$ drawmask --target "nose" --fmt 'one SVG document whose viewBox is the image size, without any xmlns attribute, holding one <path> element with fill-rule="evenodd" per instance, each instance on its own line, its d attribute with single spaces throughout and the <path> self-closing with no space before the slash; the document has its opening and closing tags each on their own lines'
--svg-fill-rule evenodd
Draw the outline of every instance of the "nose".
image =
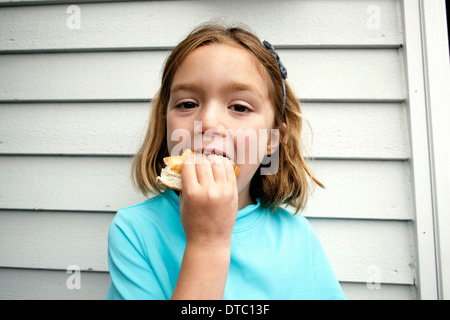
<svg viewBox="0 0 450 320">
<path fill-rule="evenodd" d="M 194 124 L 194 150 L 214 149 L 221 150 L 225 150 L 226 132 L 225 115 L 218 104 L 211 103 L 202 107 Z"/>
<path fill-rule="evenodd" d="M 225 118 L 223 113 L 223 109 L 217 104 L 211 103 L 203 107 L 200 115 L 200 119 L 202 126 L 202 133 L 209 136 L 218 135 L 224 137 L 226 133 Z"/>
</svg>

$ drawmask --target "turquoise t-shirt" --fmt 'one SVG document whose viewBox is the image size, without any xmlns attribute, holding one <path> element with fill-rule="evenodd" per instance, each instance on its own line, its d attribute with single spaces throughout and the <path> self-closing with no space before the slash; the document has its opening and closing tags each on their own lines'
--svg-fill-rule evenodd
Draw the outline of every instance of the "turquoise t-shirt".
<svg viewBox="0 0 450 320">
<path fill-rule="evenodd" d="M 346 299 L 320 244 L 308 221 L 300 215 L 294 215 L 281 207 L 275 212 L 265 208 L 258 202 L 238 211 L 237 218 L 232 234 L 230 265 L 223 299 L 237 300 L 246 299 Z M 180 219 L 179 199 L 176 193 L 169 189 L 162 194 L 139 204 L 119 210 L 110 226 L 108 238 L 108 258 L 111 281 L 107 299 L 170 299 L 176 284 L 186 244 L 185 234 Z"/>
</svg>

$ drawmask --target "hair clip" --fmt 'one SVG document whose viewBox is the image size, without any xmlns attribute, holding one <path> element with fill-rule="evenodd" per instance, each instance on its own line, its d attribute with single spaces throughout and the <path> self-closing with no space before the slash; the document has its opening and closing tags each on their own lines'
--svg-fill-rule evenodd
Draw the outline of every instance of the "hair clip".
<svg viewBox="0 0 450 320">
<path fill-rule="evenodd" d="M 287 79 L 287 70 L 282 63 L 279 56 L 275 50 L 275 49 L 272 44 L 265 40 L 264 39 L 263 44 L 269 51 L 276 60 L 278 64 L 280 72 L 282 77 L 283 93 L 284 97 L 283 106 L 283 111 L 282 115 L 284 118 L 285 112 L 286 102 L 287 98 L 286 93 L 286 88 L 285 79 Z"/>
</svg>

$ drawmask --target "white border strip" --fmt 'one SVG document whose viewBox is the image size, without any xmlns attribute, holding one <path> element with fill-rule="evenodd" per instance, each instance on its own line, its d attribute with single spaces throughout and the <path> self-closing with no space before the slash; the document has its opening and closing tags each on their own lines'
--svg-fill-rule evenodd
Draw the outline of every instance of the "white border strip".
<svg viewBox="0 0 450 320">
<path fill-rule="evenodd" d="M 434 207 L 438 271 L 439 299 L 450 299 L 450 190 L 449 185 L 450 173 L 450 62 L 448 41 L 446 9 L 445 0 L 420 0 L 420 7 L 422 20 L 426 95 L 428 114 L 428 128 L 431 139 L 430 145 L 431 151 L 433 203 Z"/>
<path fill-rule="evenodd" d="M 419 299 L 438 299 L 438 294 L 435 247 L 434 222 L 431 181 L 427 116 L 423 56 L 421 20 L 419 0 L 403 0 L 402 4 L 404 28 L 404 47 L 406 80 L 408 88 L 407 97 L 407 103 L 410 129 L 411 149 L 411 172 L 414 198 L 416 243 L 416 268 Z"/>
</svg>

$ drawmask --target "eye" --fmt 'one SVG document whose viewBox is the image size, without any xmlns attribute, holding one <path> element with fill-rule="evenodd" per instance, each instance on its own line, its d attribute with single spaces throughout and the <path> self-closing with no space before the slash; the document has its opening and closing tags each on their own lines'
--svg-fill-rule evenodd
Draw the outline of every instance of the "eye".
<svg viewBox="0 0 450 320">
<path fill-rule="evenodd" d="M 248 112 L 251 110 L 247 107 L 242 105 L 236 104 L 231 106 L 230 105 L 230 109 L 237 112 L 242 113 Z"/>
<path fill-rule="evenodd" d="M 187 101 L 188 102 L 183 102 L 177 105 L 176 104 L 176 108 L 179 108 L 187 110 L 188 109 L 192 109 L 197 107 L 198 106 L 197 104 L 193 102 Z"/>
</svg>

